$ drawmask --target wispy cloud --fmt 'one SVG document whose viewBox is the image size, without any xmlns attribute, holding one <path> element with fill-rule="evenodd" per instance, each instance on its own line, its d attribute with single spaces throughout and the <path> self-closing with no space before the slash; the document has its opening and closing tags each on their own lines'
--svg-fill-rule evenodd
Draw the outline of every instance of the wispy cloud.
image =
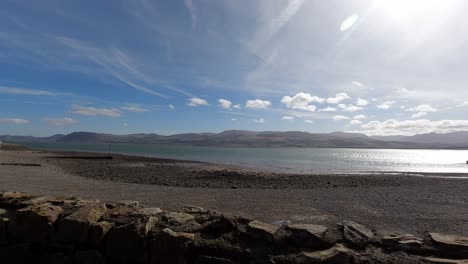
<svg viewBox="0 0 468 264">
<path fill-rule="evenodd" d="M 5 94 L 25 95 L 42 96 L 55 96 L 59 94 L 51 92 L 50 91 L 42 90 L 31 89 L 14 87 L 0 86 L 0 93 Z"/>
<path fill-rule="evenodd" d="M 191 16 L 191 23 L 192 29 L 195 29 L 197 25 L 197 16 L 195 8 L 192 0 L 184 0 L 185 7 L 186 7 L 189 12 Z"/>
<path fill-rule="evenodd" d="M 136 105 L 131 104 L 123 107 L 120 108 L 123 110 L 125 110 L 131 112 L 147 112 L 150 110 L 148 109 L 140 107 L 142 106 Z"/>
<path fill-rule="evenodd" d="M 87 106 L 73 105 L 72 106 L 72 113 L 75 114 L 86 116 L 101 116 L 116 117 L 120 117 L 121 115 L 120 111 L 118 109 L 112 108 L 99 108 Z"/>
<path fill-rule="evenodd" d="M 29 123 L 29 120 L 27 120 L 19 118 L 0 118 L 0 123 L 4 123 L 21 124 L 25 124 Z"/>
<path fill-rule="evenodd" d="M 50 125 L 61 126 L 65 125 L 69 125 L 78 123 L 79 122 L 69 117 L 65 117 L 63 118 L 44 118 L 44 122 L 45 122 Z"/>
</svg>

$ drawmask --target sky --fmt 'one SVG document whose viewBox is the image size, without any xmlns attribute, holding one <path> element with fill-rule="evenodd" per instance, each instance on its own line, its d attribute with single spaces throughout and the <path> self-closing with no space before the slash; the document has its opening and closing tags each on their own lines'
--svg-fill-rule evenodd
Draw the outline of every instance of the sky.
<svg viewBox="0 0 468 264">
<path fill-rule="evenodd" d="M 317 133 L 339 131 L 357 132 L 369 135 L 409 135 L 432 132 L 443 133 L 468 129 L 468 24 L 466 20 L 468 0 L 235 0 L 123 0 L 81 1 L 59 0 L 29 1 L 4 0 L 0 12 L 0 134 L 45 136 L 76 131 L 87 131 L 118 134 L 145 133 L 171 134 L 190 132 L 219 132 L 232 129 L 263 131 L 304 131 Z"/>
</svg>

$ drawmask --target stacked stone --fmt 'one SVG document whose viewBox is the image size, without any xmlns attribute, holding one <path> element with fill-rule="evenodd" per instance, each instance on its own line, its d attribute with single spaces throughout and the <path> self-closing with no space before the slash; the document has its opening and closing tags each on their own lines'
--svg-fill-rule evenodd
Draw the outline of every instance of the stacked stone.
<svg viewBox="0 0 468 264">
<path fill-rule="evenodd" d="M 95 200 L 88 200 L 72 197 L 39 197 L 17 192 L 0 193 L 0 263 L 143 263 L 168 263 L 172 264 L 201 263 L 221 264 L 246 263 L 284 264 L 294 263 L 441 263 L 468 264 L 468 238 L 459 236 L 430 233 L 421 238 L 410 234 L 382 233 L 376 232 L 354 222 L 344 221 L 333 228 L 310 224 L 293 224 L 285 222 L 281 225 L 269 224 L 254 220 L 207 211 L 198 207 L 188 206 L 181 212 L 167 212 L 160 209 L 143 207 L 132 201 L 110 202 L 106 203 Z"/>
</svg>

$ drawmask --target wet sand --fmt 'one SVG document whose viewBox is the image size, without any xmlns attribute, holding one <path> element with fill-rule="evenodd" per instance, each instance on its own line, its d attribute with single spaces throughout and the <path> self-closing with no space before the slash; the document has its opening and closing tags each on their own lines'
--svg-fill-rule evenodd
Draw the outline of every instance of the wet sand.
<svg viewBox="0 0 468 264">
<path fill-rule="evenodd" d="M 99 159 L 95 160 L 50 158 L 52 156 L 76 156 L 78 153 L 57 153 L 22 151 L 0 151 L 0 163 L 27 163 L 40 164 L 40 167 L 26 166 L 0 165 L 0 191 L 16 190 L 43 195 L 70 195 L 103 200 L 136 200 L 147 206 L 156 206 L 170 210 L 176 210 L 185 205 L 194 205 L 213 210 L 255 218 L 268 222 L 283 220 L 289 220 L 295 223 L 313 223 L 330 225 L 345 219 L 359 222 L 379 230 L 398 230 L 419 234 L 427 230 L 449 233 L 468 235 L 468 179 L 459 177 L 468 175 L 379 175 L 304 175 L 282 174 L 197 162 L 114 155 L 112 160 Z"/>
</svg>

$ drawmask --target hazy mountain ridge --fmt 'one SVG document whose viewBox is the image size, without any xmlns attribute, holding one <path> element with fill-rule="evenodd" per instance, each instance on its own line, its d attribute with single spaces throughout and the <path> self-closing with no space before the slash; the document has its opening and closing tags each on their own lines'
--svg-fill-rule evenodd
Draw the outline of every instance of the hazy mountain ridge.
<svg viewBox="0 0 468 264">
<path fill-rule="evenodd" d="M 183 145 L 206 146 L 227 146 L 250 147 L 328 147 L 332 148 L 337 147 L 360 148 L 468 148 L 468 132 L 458 132 L 443 134 L 436 134 L 434 133 L 411 136 L 381 136 L 369 137 L 363 134 L 355 133 L 338 132 L 328 133 L 312 133 L 297 131 L 288 131 L 284 132 L 266 131 L 257 132 L 255 131 L 229 130 L 218 133 L 188 133 L 165 136 L 164 135 L 139 133 L 139 134 L 120 135 L 86 132 L 74 132 L 67 135 L 58 134 L 50 137 L 10 136 L 0 136 L 5 141 L 28 142 L 47 142 L 70 143 L 123 143 L 146 144 L 168 144 Z"/>
</svg>

